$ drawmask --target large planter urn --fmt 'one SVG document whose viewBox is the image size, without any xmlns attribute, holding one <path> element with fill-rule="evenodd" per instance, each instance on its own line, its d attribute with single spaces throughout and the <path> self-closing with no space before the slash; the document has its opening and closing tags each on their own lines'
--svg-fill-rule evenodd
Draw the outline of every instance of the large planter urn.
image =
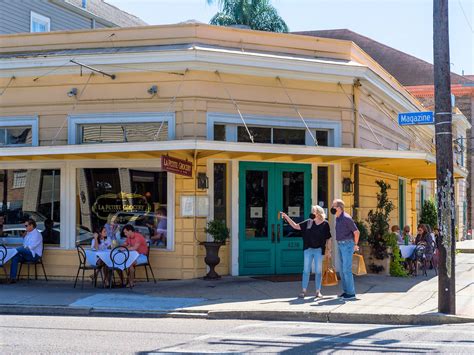
<svg viewBox="0 0 474 355">
<path fill-rule="evenodd" d="M 212 280 L 219 279 L 220 277 L 215 270 L 215 267 L 220 263 L 220 259 L 218 255 L 220 247 L 225 243 L 217 242 L 201 242 L 200 244 L 204 246 L 206 250 L 206 255 L 204 261 L 209 267 L 209 271 L 204 278 L 206 280 Z"/>
</svg>

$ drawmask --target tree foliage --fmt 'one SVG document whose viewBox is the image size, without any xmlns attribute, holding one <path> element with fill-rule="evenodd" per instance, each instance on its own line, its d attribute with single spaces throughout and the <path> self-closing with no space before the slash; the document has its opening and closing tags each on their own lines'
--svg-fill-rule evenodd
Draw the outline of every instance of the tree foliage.
<svg viewBox="0 0 474 355">
<path fill-rule="evenodd" d="M 382 259 L 388 257 L 386 240 L 384 237 L 389 233 L 390 221 L 390 213 L 393 211 L 394 207 L 393 203 L 388 198 L 388 190 L 392 187 L 382 180 L 377 180 L 376 183 L 379 187 L 381 191 L 377 193 L 377 206 L 375 210 L 371 210 L 369 211 L 367 220 L 369 224 L 369 235 L 368 242 L 372 247 L 372 251 L 375 258 Z"/>
<path fill-rule="evenodd" d="M 288 27 L 283 19 L 279 15 L 275 7 L 272 6 L 269 0 L 217 0 L 220 11 L 210 20 L 210 24 L 224 26 L 241 25 L 248 26 L 250 29 L 273 32 L 288 32 Z M 215 0 L 207 0 L 208 5 L 216 2 Z"/>
<path fill-rule="evenodd" d="M 436 205 L 433 199 L 429 199 L 424 202 L 422 208 L 421 214 L 420 223 L 429 225 L 432 229 L 438 225 L 438 214 Z"/>
</svg>

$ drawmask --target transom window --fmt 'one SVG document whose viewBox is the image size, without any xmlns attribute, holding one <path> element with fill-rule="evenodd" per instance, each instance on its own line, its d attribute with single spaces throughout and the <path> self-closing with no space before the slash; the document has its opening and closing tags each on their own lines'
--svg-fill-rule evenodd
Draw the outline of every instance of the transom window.
<svg viewBox="0 0 474 355">
<path fill-rule="evenodd" d="M 36 13 L 32 11 L 30 13 L 30 32 L 49 32 L 50 30 L 50 25 L 51 21 L 50 18 L 37 13 Z"/>
<path fill-rule="evenodd" d="M 341 138 L 341 122 L 314 120 L 306 120 L 309 130 L 304 125 L 302 121 L 292 118 L 245 116 L 245 122 L 250 133 L 253 137 L 255 143 L 300 145 L 306 145 L 313 146 L 314 142 L 312 136 L 316 138 L 319 146 L 340 146 Z M 252 142 L 248 132 L 239 116 L 224 114 L 210 113 L 207 120 L 208 134 L 208 139 L 219 141 L 240 142 Z"/>
<path fill-rule="evenodd" d="M 140 142 L 161 141 L 165 141 L 174 139 L 175 133 L 175 119 L 173 114 L 155 112 L 151 113 L 115 113 L 85 114 L 70 116 L 68 126 L 68 138 L 69 144 L 90 144 L 113 143 Z"/>
<path fill-rule="evenodd" d="M 12 126 L 10 127 L 0 127 L 0 146 L 32 146 L 32 126 L 22 126 L 20 127 Z"/>
<path fill-rule="evenodd" d="M 96 124 L 80 125 L 80 143 L 84 144 L 93 143 L 111 143 L 134 142 L 159 141 L 168 140 L 168 125 L 167 121 L 162 123 L 110 124 Z"/>
</svg>

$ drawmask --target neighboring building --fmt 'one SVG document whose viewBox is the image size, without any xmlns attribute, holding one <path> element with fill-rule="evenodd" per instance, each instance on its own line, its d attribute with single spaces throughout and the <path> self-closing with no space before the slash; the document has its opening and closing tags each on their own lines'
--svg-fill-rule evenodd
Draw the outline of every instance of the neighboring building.
<svg viewBox="0 0 474 355">
<path fill-rule="evenodd" d="M 147 25 L 144 21 L 101 0 L 34 0 L 8 1 L 0 1 L 0 34 L 9 34 L 27 32 L 44 32 L 68 30 L 88 29 L 115 27 L 130 27 Z"/>
<path fill-rule="evenodd" d="M 198 242 L 207 240 L 204 230 L 207 221 L 218 218 L 226 221 L 231 231 L 231 240 L 221 251 L 220 273 L 238 275 L 300 273 L 302 266 L 302 241 L 278 216 L 278 211 L 287 211 L 297 222 L 306 219 L 313 203 L 329 208 L 332 199 L 342 197 L 361 220 L 376 206 L 377 180 L 382 179 L 393 186 L 388 193 L 396 208 L 391 215 L 391 224 L 417 226 L 416 191 L 420 181 L 435 178 L 434 129 L 428 126 L 400 127 L 396 122 L 397 112 L 420 111 L 425 108 L 368 55 L 351 42 L 197 24 L 174 25 L 0 36 L 0 84 L 2 88 L 0 128 L 4 133 L 0 155 L 0 205 L 4 212 L 41 211 L 45 217 L 54 219 L 61 232 L 59 245 L 47 245 L 44 258 L 50 276 L 65 278 L 74 276 L 77 269 L 76 243 L 88 242 L 86 230 L 112 223 L 120 225 L 129 222 L 141 228 L 148 238 L 158 235 L 165 236 L 153 243 L 150 260 L 158 277 L 168 279 L 196 278 L 205 275 L 204 248 Z M 179 157 L 185 175 L 171 173 L 167 160 Z M 9 202 L 15 171 L 23 189 Z M 456 179 L 467 175 L 463 166 L 455 166 Z M 73 59 L 101 72 L 94 72 L 69 61 Z M 11 219 L 16 213 L 6 213 L 8 226 L 19 222 Z M 107 40 L 113 33 L 116 41 Z"/>
<path fill-rule="evenodd" d="M 346 29 L 337 29 L 335 30 L 325 30 L 296 32 L 296 34 L 352 41 L 369 55 L 386 70 L 412 94 L 420 100 L 423 106 L 434 111 L 434 72 L 433 65 L 413 56 L 385 45 L 367 37 Z M 455 156 L 455 163 L 462 166 L 466 166 L 469 174 L 466 181 L 459 181 L 456 189 L 461 201 L 457 209 L 457 219 L 462 222 L 459 231 L 459 236 L 465 236 L 468 229 L 473 228 L 472 221 L 474 221 L 474 174 L 471 173 L 474 160 L 473 148 L 474 130 L 469 129 L 473 122 L 474 96 L 474 76 L 461 76 L 451 72 L 451 91 L 455 98 L 453 109 L 453 135 L 454 139 L 453 148 Z M 432 193 L 419 190 L 418 200 L 421 200 Z M 433 190 L 434 185 L 423 182 L 419 188 Z M 463 132 L 467 127 L 467 134 L 458 132 Z M 456 127 L 462 128 L 456 133 Z M 421 206 L 422 200 L 417 206 Z"/>
</svg>

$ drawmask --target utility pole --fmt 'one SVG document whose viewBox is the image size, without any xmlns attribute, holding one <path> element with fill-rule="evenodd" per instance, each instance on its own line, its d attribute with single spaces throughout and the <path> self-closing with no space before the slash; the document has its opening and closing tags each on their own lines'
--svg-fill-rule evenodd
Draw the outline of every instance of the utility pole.
<svg viewBox="0 0 474 355">
<path fill-rule="evenodd" d="M 452 140 L 452 118 L 450 72 L 449 39 L 448 12 L 448 0 L 433 0 L 434 80 L 435 87 L 436 157 L 438 220 L 440 232 L 440 248 L 438 294 L 438 312 L 455 315 L 455 211 Z"/>
</svg>

